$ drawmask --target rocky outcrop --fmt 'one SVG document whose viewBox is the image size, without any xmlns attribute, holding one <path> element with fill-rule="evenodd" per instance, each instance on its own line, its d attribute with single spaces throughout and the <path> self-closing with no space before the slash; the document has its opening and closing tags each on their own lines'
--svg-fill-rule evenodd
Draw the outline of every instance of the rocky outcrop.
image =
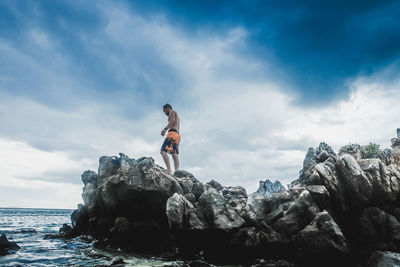
<svg viewBox="0 0 400 267">
<path fill-rule="evenodd" d="M 259 194 L 260 196 L 264 196 L 271 197 L 273 193 L 278 193 L 286 191 L 286 189 L 277 179 L 276 181 L 272 183 L 268 178 L 267 180 L 259 182 L 259 187 L 255 193 Z"/>
<path fill-rule="evenodd" d="M 200 216 L 198 212 L 191 202 L 183 195 L 176 193 L 168 199 L 166 209 L 167 216 L 170 229 L 175 229 L 179 230 L 186 229 L 195 230 L 193 229 L 202 230 L 206 228 L 205 223 L 199 218 Z"/>
<path fill-rule="evenodd" d="M 0 237 L 0 256 L 3 256 L 14 252 L 20 248 L 17 244 L 16 242 L 12 242 L 8 240 L 5 234 L 2 234 Z"/>
<path fill-rule="evenodd" d="M 348 154 L 354 157 L 355 160 L 361 160 L 362 158 L 362 147 L 358 144 L 350 144 L 345 146 L 344 145 L 341 149 L 340 147 L 339 154 L 337 155 L 341 156 L 345 154 Z"/>
<path fill-rule="evenodd" d="M 397 138 L 392 138 L 391 140 L 392 146 L 391 144 L 392 149 L 391 154 L 391 161 L 390 163 L 394 165 L 395 168 L 399 171 L 400 171 L 400 131 L 399 131 L 400 129 L 397 129 L 397 134 L 398 134 Z"/>
<path fill-rule="evenodd" d="M 62 235 L 74 236 L 82 234 L 91 235 L 104 244 L 135 250 L 143 250 L 175 257 L 230 263 L 246 262 L 257 259 L 291 262 L 303 266 L 354 266 L 362 264 L 378 250 L 400 252 L 400 176 L 393 147 L 390 153 L 371 159 L 362 159 L 344 151 L 338 155 L 324 142 L 317 147 L 308 149 L 299 178 L 291 183 L 288 190 L 278 190 L 272 194 L 248 194 L 241 186 L 227 187 L 213 180 L 204 185 L 187 171 L 178 171 L 171 175 L 151 158 L 132 159 L 121 153 L 119 157 L 100 157 L 98 172 L 87 171 L 82 174 L 84 203 L 72 215 L 72 229 L 64 227 Z M 267 180 L 260 191 L 273 184 Z"/>
<path fill-rule="evenodd" d="M 349 245 L 340 228 L 327 211 L 323 211 L 318 213 L 310 223 L 306 227 L 296 234 L 295 238 L 305 257 L 312 257 L 316 254 L 320 255 L 317 260 L 321 259 L 320 261 L 320 265 L 324 265 L 325 257 L 332 257 L 335 253 L 340 258 L 348 258 L 350 254 Z"/>
<path fill-rule="evenodd" d="M 394 253 L 381 251 L 376 251 L 378 252 L 373 253 L 370 258 L 368 262 L 368 266 L 371 267 L 387 267 L 400 266 L 400 256 L 398 253 Z"/>
</svg>

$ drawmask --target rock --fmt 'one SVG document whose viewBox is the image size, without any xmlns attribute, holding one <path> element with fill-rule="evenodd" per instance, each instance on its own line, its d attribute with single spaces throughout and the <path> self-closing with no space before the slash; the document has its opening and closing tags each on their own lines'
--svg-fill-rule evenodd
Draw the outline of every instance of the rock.
<svg viewBox="0 0 400 267">
<path fill-rule="evenodd" d="M 312 174 L 311 171 L 316 164 L 316 156 L 314 148 L 309 147 L 308 151 L 303 162 L 303 168 L 300 172 L 300 176 L 299 178 L 300 180 L 304 180 L 306 179 Z"/>
<path fill-rule="evenodd" d="M 161 218 L 165 216 L 166 200 L 176 192 L 182 193 L 182 189 L 178 181 L 166 171 L 155 165 L 153 158 L 142 158 L 137 161 L 131 161 L 126 158 L 119 160 L 112 157 L 102 157 L 100 161 L 99 173 L 99 177 L 101 177 L 102 183 L 97 189 L 98 194 L 96 202 L 100 205 L 101 210 L 106 213 L 105 216 L 111 216 L 118 211 L 118 216 L 130 218 L 134 214 L 136 218 L 141 217 L 145 220 L 152 218 L 155 216 Z M 118 162 L 125 162 L 124 168 L 119 168 Z"/>
<path fill-rule="evenodd" d="M 290 202 L 294 201 L 298 196 L 304 189 L 304 187 L 296 187 L 284 192 L 275 194 L 270 198 L 263 198 L 262 201 L 263 199 L 262 205 L 263 203 L 264 207 L 260 207 L 258 208 L 263 208 L 263 211 L 267 214 L 268 214 L 283 204 L 285 204 L 285 206 L 288 206 Z"/>
<path fill-rule="evenodd" d="M 117 267 L 122 267 L 127 266 L 127 264 L 123 259 L 119 258 L 115 258 L 113 259 L 106 264 L 102 265 L 96 265 L 96 267 L 108 267 L 112 266 Z"/>
<path fill-rule="evenodd" d="M 95 212 L 97 192 L 98 175 L 94 171 L 88 170 L 81 175 L 84 186 L 82 194 L 82 198 L 86 207 L 87 211 L 89 214 L 89 216 L 92 216 Z"/>
<path fill-rule="evenodd" d="M 100 240 L 105 239 L 116 245 L 146 250 L 156 250 L 169 245 L 168 220 L 166 213 L 167 200 L 175 193 L 183 194 L 185 189 L 187 194 L 193 196 L 192 201 L 196 201 L 196 196 L 202 193 L 203 185 L 190 174 L 185 172 L 178 172 L 176 178 L 168 173 L 168 171 L 155 164 L 152 158 L 144 157 L 134 160 L 120 152 L 120 157 L 100 157 L 97 180 L 91 179 L 85 179 L 87 182 L 83 190 L 84 205 L 79 207 L 72 215 L 73 230 L 82 234 L 89 234 Z M 83 177 L 94 176 L 93 172 L 85 172 Z"/>
<path fill-rule="evenodd" d="M 218 191 L 223 189 L 223 186 L 221 184 L 214 180 L 209 181 L 206 185 L 205 185 L 207 189 L 212 188 L 216 189 Z"/>
<path fill-rule="evenodd" d="M 352 156 L 348 155 L 343 155 L 338 159 L 337 164 L 337 168 L 341 174 L 342 180 L 345 184 L 346 188 L 348 191 L 349 204 L 356 206 L 363 206 L 368 205 L 370 200 L 372 196 L 372 184 L 359 165 L 356 160 Z"/>
<path fill-rule="evenodd" d="M 186 199 L 183 195 L 175 193 L 173 196 L 168 199 L 167 204 L 166 212 L 168 219 L 169 226 L 173 229 L 186 230 L 191 230 L 195 229 L 200 230 L 205 229 L 206 227 L 205 223 L 200 220 L 197 211 L 194 207 L 191 202 Z"/>
<path fill-rule="evenodd" d="M 306 183 L 307 186 L 312 185 L 322 185 L 326 188 L 329 193 L 331 197 L 331 201 L 333 202 L 333 207 L 342 211 L 346 211 L 347 207 L 345 196 L 345 192 L 342 180 L 339 175 L 336 165 L 329 161 L 325 161 L 327 162 L 320 163 L 315 166 L 311 177 Z"/>
<path fill-rule="evenodd" d="M 329 193 L 325 186 L 321 185 L 308 185 L 310 186 L 306 186 L 306 190 L 311 194 L 313 200 L 318 206 L 320 210 L 323 210 L 327 208 L 330 208 L 331 204 L 330 194 Z"/>
<path fill-rule="evenodd" d="M 117 259 L 113 259 L 108 265 L 109 266 L 120 266 L 118 267 L 126 266 L 126 262 L 124 262 L 124 260 L 120 258 L 115 258 Z"/>
<path fill-rule="evenodd" d="M 59 233 L 61 234 L 65 234 L 71 231 L 72 229 L 72 227 L 66 223 L 64 223 L 62 227 L 59 229 Z"/>
<path fill-rule="evenodd" d="M 400 251 L 400 173 L 398 169 L 400 161 L 400 146 L 396 138 L 393 142 L 391 153 L 386 149 L 375 159 L 360 159 L 357 151 L 340 151 L 338 156 L 327 143 L 320 143 L 318 147 L 308 149 L 299 178 L 291 183 L 287 191 L 277 182 L 261 181 L 259 191 L 248 196 L 245 188 L 238 186 L 225 187 L 213 179 L 204 185 L 189 172 L 180 170 L 171 175 L 163 168 L 155 164 L 153 158 L 143 157 L 136 160 L 120 153 L 119 157 L 100 157 L 97 175 L 94 171 L 87 171 L 81 176 L 84 185 L 82 197 L 84 204 L 71 214 L 72 229 L 66 227 L 58 236 L 64 238 L 79 235 L 89 235 L 96 239 L 96 247 L 117 247 L 131 251 L 148 252 L 154 255 L 166 255 L 171 259 L 202 259 L 223 264 L 247 263 L 262 259 L 256 266 L 280 266 L 268 258 L 287 260 L 301 266 L 315 266 L 316 262 L 321 266 L 363 266 L 370 253 L 377 250 Z M 190 261 L 185 261 L 182 266 L 190 266 Z"/>
<path fill-rule="evenodd" d="M 297 266 L 287 261 L 283 260 L 268 260 L 260 259 L 262 260 L 258 260 L 258 262 L 254 264 L 253 264 L 249 267 L 295 267 Z"/>
<path fill-rule="evenodd" d="M 329 156 L 336 156 L 336 154 L 332 148 L 327 144 L 325 142 L 321 142 L 317 148 L 315 150 L 317 155 L 320 160 L 318 161 L 322 162 L 324 161 L 329 157 L 327 156 L 323 157 L 322 155 L 325 151 Z"/>
<path fill-rule="evenodd" d="M 82 198 L 84 202 L 84 204 L 87 208 L 89 213 L 92 214 L 95 212 L 94 210 L 96 206 L 97 190 L 97 186 L 95 182 L 88 182 L 90 183 L 86 183 L 83 189 Z"/>
<path fill-rule="evenodd" d="M 361 150 L 362 152 L 362 147 L 358 144 L 350 144 L 345 146 L 344 146 L 340 148 L 339 155 L 340 156 L 344 156 L 342 155 L 348 154 L 354 157 L 355 160 L 357 161 L 362 159 L 362 155 Z"/>
<path fill-rule="evenodd" d="M 5 234 L 2 234 L 0 237 L 0 256 L 9 254 L 14 253 L 15 253 L 16 250 L 20 249 L 16 242 L 12 242 L 8 240 Z"/>
<path fill-rule="evenodd" d="M 313 168 L 314 168 L 316 164 L 323 162 L 329 159 L 330 158 L 336 158 L 336 154 L 330 146 L 323 142 L 321 142 L 319 146 L 316 148 L 309 148 L 308 152 L 307 153 L 303 162 L 303 168 L 300 172 L 299 180 L 308 180 L 312 174 L 313 172 Z"/>
<path fill-rule="evenodd" d="M 37 233 L 37 231 L 33 228 L 22 228 L 18 230 L 22 233 Z"/>
<path fill-rule="evenodd" d="M 97 176 L 96 172 L 95 172 L 91 170 L 88 170 L 86 171 L 81 175 L 82 181 L 84 184 L 85 186 L 88 183 L 96 183 L 97 181 Z"/>
<path fill-rule="evenodd" d="M 293 235 L 297 233 L 302 229 L 308 224 L 309 224 L 319 211 L 318 206 L 314 203 L 310 193 L 306 190 L 304 190 L 291 202 L 282 204 L 278 209 L 279 215 L 273 219 L 274 223 L 271 221 L 273 228 L 280 233 L 288 237 Z"/>
<path fill-rule="evenodd" d="M 241 218 L 236 209 L 228 204 L 228 202 L 221 193 L 221 192 L 211 187 L 202 194 L 198 201 L 196 209 L 198 210 L 200 215 L 209 226 L 209 227 L 226 231 L 238 228 L 245 224 L 245 220 Z"/>
<path fill-rule="evenodd" d="M 199 198 L 204 191 L 204 185 L 199 181 L 190 173 L 186 171 L 182 170 L 179 170 L 174 173 L 174 176 L 178 181 L 182 189 L 185 196 L 194 204 Z"/>
<path fill-rule="evenodd" d="M 88 210 L 87 206 L 81 205 L 83 204 L 78 204 L 78 209 L 73 211 L 71 215 L 71 222 L 72 226 L 76 232 L 78 232 L 82 234 L 86 234 L 88 230 L 89 224 L 89 217 Z"/>
<path fill-rule="evenodd" d="M 358 245 L 364 247 L 367 245 L 368 249 L 379 250 L 400 251 L 400 223 L 395 217 L 376 207 L 371 207 L 363 210 L 359 219 L 358 225 L 359 225 L 358 229 L 360 238 L 359 237 L 360 244 Z"/>
<path fill-rule="evenodd" d="M 375 251 L 370 257 L 367 264 L 368 267 L 387 267 L 400 266 L 400 254 L 398 253 L 389 252 L 385 251 Z"/>
<path fill-rule="evenodd" d="M 257 193 L 262 196 L 266 196 L 271 197 L 273 193 L 278 193 L 286 191 L 285 187 L 283 187 L 281 183 L 277 180 L 273 183 L 269 180 L 268 179 L 265 181 L 260 181 L 259 187 L 256 192 Z"/>
<path fill-rule="evenodd" d="M 130 222 L 124 217 L 118 217 L 115 219 L 114 228 L 111 229 L 115 231 L 128 232 L 130 228 Z"/>
<path fill-rule="evenodd" d="M 115 174 L 120 166 L 120 162 L 118 158 L 119 157 L 112 156 L 114 157 L 110 157 L 104 156 L 99 159 L 98 178 L 98 183 L 101 183 L 103 179 L 112 175 Z"/>
<path fill-rule="evenodd" d="M 74 228 L 69 225 L 66 223 L 63 224 L 63 225 L 59 230 L 58 234 L 46 234 L 44 238 L 45 239 L 58 239 L 56 238 L 68 239 L 76 237 L 80 234 L 82 233 L 80 232 L 78 232 L 77 228 Z"/>
<path fill-rule="evenodd" d="M 302 255 L 301 256 L 309 261 L 311 258 L 314 264 L 316 264 L 317 258 L 312 255 L 318 255 L 318 261 L 319 261 L 322 266 L 328 257 L 332 259 L 339 258 L 344 259 L 348 258 L 350 254 L 350 250 L 348 246 L 347 241 L 340 228 L 329 214 L 327 211 L 322 211 L 316 215 L 312 222 L 308 225 L 296 235 L 296 239 L 301 250 Z"/>
<path fill-rule="evenodd" d="M 270 249 L 275 246 L 275 247 L 284 246 L 288 240 L 284 239 L 280 234 L 275 231 L 268 225 L 265 224 L 261 227 L 253 227 L 255 226 L 241 228 L 233 237 L 230 243 L 235 246 L 243 246 L 248 249 L 252 250 L 261 247 Z"/>
<path fill-rule="evenodd" d="M 188 267 L 215 267 L 215 265 L 213 265 L 201 260 L 193 260 L 195 261 L 191 261 L 188 263 Z"/>
<path fill-rule="evenodd" d="M 239 213 L 246 207 L 248 197 L 247 196 L 246 190 L 242 187 L 238 186 L 234 187 L 226 187 L 221 190 L 223 196 L 226 200 L 228 205 L 232 207 L 234 209 Z"/>
<path fill-rule="evenodd" d="M 378 159 L 365 159 L 358 162 L 360 166 L 368 180 L 372 183 L 372 197 L 370 198 L 370 202 L 377 203 L 389 203 L 396 204 L 398 199 L 400 188 L 400 173 L 396 169 L 391 166 L 387 166 Z"/>
<path fill-rule="evenodd" d="M 378 159 L 364 159 L 357 161 L 351 155 L 345 154 L 342 156 L 338 157 L 335 165 L 328 161 L 316 164 L 313 169 L 313 173 L 305 183 L 308 185 L 323 185 L 329 193 L 334 208 L 344 211 L 348 210 L 351 206 L 360 207 L 374 203 L 381 203 L 385 202 L 392 203 L 396 202 L 398 198 L 399 186 L 400 179 L 399 172 L 391 166 L 387 166 Z"/>
<path fill-rule="evenodd" d="M 392 139 L 392 146 L 391 159 L 390 161 L 396 169 L 398 171 L 400 171 L 400 138 L 397 138 L 397 139 L 394 143 Z"/>
<path fill-rule="evenodd" d="M 396 137 L 398 138 L 392 138 L 391 140 L 392 146 L 391 144 L 392 148 L 395 148 L 400 146 L 400 137 Z"/>
<path fill-rule="evenodd" d="M 391 164 L 391 156 L 392 152 L 391 149 L 386 149 L 388 148 L 384 149 L 379 155 L 378 153 L 378 157 L 381 161 L 383 163 L 388 166 Z"/>
<path fill-rule="evenodd" d="M 266 198 L 259 195 L 260 194 L 253 194 L 255 193 L 248 195 L 248 208 L 252 210 L 252 214 L 254 217 L 255 224 L 261 223 L 266 221 L 266 216 L 271 210 L 271 209 L 266 201 Z"/>
</svg>

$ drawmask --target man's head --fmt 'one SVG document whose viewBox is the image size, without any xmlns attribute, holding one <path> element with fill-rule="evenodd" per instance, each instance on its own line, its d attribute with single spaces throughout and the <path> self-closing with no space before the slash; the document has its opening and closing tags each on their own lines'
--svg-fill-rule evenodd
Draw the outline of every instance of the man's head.
<svg viewBox="0 0 400 267">
<path fill-rule="evenodd" d="M 169 116 L 170 111 L 172 110 L 172 106 L 170 104 L 166 104 L 163 106 L 163 110 L 166 115 Z"/>
</svg>

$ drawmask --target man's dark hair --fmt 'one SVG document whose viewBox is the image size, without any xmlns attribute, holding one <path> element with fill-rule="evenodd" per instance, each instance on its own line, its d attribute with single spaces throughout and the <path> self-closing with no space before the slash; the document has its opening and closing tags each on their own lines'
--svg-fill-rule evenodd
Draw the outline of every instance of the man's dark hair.
<svg viewBox="0 0 400 267">
<path fill-rule="evenodd" d="M 172 106 L 171 105 L 167 103 L 167 105 L 166 103 L 163 107 L 163 109 L 168 108 L 172 109 Z"/>
</svg>

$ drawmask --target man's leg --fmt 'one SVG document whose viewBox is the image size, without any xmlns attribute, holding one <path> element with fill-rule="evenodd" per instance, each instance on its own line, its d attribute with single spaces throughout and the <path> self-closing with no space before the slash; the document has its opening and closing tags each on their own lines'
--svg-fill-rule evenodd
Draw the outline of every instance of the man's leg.
<svg viewBox="0 0 400 267">
<path fill-rule="evenodd" d="M 172 171 L 171 169 L 169 157 L 167 153 L 168 152 L 162 151 L 161 150 L 161 154 L 164 160 L 166 166 L 170 174 L 171 173 L 172 175 Z"/>
<path fill-rule="evenodd" d="M 173 153 L 172 156 L 173 158 L 175 171 L 179 170 L 179 160 L 178 155 L 177 153 Z"/>
</svg>

